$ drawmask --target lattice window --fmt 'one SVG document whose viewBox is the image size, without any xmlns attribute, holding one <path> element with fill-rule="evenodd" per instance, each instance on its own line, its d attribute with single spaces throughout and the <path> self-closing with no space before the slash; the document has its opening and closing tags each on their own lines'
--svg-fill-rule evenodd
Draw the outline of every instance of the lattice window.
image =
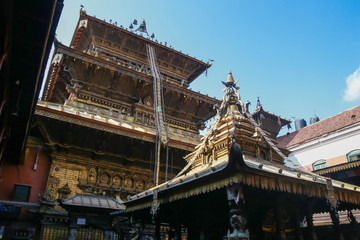
<svg viewBox="0 0 360 240">
<path fill-rule="evenodd" d="M 357 161 L 360 160 L 360 150 L 358 149 L 359 150 L 354 150 L 347 154 L 347 158 L 349 162 Z"/>
<path fill-rule="evenodd" d="M 101 229 L 93 228 L 79 228 L 76 235 L 76 240 L 81 240 L 94 239 L 103 240 L 103 232 Z"/>
<path fill-rule="evenodd" d="M 326 160 L 320 160 L 315 162 L 314 162 L 312 166 L 313 166 L 313 170 L 315 171 L 316 170 L 322 169 L 327 167 L 326 162 Z"/>
<path fill-rule="evenodd" d="M 45 226 L 43 230 L 43 234 L 42 239 L 45 240 L 63 239 L 67 239 L 68 237 L 68 227 L 63 226 L 49 225 L 50 226 Z"/>
</svg>

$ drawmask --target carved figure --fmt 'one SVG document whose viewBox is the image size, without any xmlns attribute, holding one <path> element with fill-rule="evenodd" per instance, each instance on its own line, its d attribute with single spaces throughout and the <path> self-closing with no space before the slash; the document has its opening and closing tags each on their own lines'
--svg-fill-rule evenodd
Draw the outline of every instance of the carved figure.
<svg viewBox="0 0 360 240">
<path fill-rule="evenodd" d="M 104 184 L 108 184 L 109 182 L 109 178 L 108 174 L 104 173 L 102 175 L 101 173 L 100 179 L 100 183 Z"/>
<path fill-rule="evenodd" d="M 118 186 L 120 186 L 121 181 L 120 177 L 116 175 L 117 176 L 114 176 L 112 181 L 113 185 Z"/>
<path fill-rule="evenodd" d="M 238 210 L 237 209 L 233 209 L 231 210 L 230 211 L 230 224 L 233 229 L 233 230 L 230 234 L 230 230 L 228 230 L 227 239 L 230 240 L 246 240 L 250 239 L 249 236 L 249 231 L 246 226 L 247 222 L 247 218 Z"/>
<path fill-rule="evenodd" d="M 79 180 L 83 181 L 86 180 L 87 174 L 85 171 L 80 171 L 79 174 Z"/>
<path fill-rule="evenodd" d="M 71 190 L 69 186 L 68 187 L 68 183 L 65 184 L 65 185 L 58 189 L 59 196 L 60 198 L 64 198 L 68 197 L 68 196 L 71 192 Z"/>
<path fill-rule="evenodd" d="M 50 176 L 48 183 L 48 184 L 47 192 L 46 193 L 50 201 L 51 200 L 56 200 L 57 198 L 57 191 L 59 187 L 60 179 L 56 177 Z"/>
<path fill-rule="evenodd" d="M 96 174 L 97 176 L 96 171 L 94 168 L 91 168 L 88 175 L 88 182 L 91 183 L 95 183 L 96 181 Z"/>
<path fill-rule="evenodd" d="M 125 186 L 128 187 L 132 187 L 132 180 L 130 178 L 126 178 L 124 184 L 125 182 Z"/>
<path fill-rule="evenodd" d="M 144 188 L 144 184 L 142 180 L 137 180 L 135 185 L 137 189 L 143 189 Z"/>
<path fill-rule="evenodd" d="M 77 229 L 75 229 L 71 228 L 69 231 L 69 235 L 68 239 L 71 240 L 75 240 L 77 231 Z"/>
</svg>

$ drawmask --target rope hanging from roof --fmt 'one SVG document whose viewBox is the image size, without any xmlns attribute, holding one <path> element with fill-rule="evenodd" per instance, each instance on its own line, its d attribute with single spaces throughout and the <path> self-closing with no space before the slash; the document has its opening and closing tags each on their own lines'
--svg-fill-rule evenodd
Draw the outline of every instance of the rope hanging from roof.
<svg viewBox="0 0 360 240">
<path fill-rule="evenodd" d="M 164 107 L 163 83 L 159 68 L 157 63 L 155 51 L 154 47 L 149 44 L 146 44 L 147 54 L 151 72 L 154 80 L 153 83 L 154 105 L 154 113 L 156 133 L 155 152 L 154 182 L 155 187 L 159 184 L 160 158 L 160 148 L 162 143 L 166 148 L 166 164 L 165 181 L 167 181 L 168 167 L 168 153 L 169 149 L 168 147 L 169 139 L 166 125 L 166 121 Z M 157 198 L 157 191 L 153 196 L 153 202 L 151 210 L 153 217 L 156 213 L 157 209 L 159 205 Z"/>
</svg>

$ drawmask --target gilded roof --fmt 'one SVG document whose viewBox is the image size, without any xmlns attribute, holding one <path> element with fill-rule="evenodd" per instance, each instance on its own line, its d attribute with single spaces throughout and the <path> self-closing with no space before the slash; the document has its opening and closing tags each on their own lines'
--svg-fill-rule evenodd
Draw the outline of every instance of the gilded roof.
<svg viewBox="0 0 360 240">
<path fill-rule="evenodd" d="M 305 170 L 291 168 L 278 161 L 278 162 L 262 159 L 259 155 L 247 152 L 243 146 L 247 143 L 240 143 L 241 140 L 255 145 L 264 143 L 262 137 L 257 134 L 257 126 L 251 125 L 252 121 L 247 117 L 250 115 L 243 106 L 240 96 L 235 90 L 235 85 L 231 80 L 229 85 L 225 90 L 226 92 L 222 104 L 219 108 L 218 113 L 210 130 L 203 138 L 201 143 L 196 148 L 196 150 L 184 158 L 188 161 L 187 166 L 173 179 L 160 185 L 130 197 L 130 201 L 127 202 L 127 211 L 132 211 L 151 206 L 151 200 L 148 198 L 155 193 L 162 192 L 164 193 L 157 199 L 160 204 L 215 190 L 236 183 L 242 183 L 257 188 L 279 191 L 321 198 L 327 197 L 327 191 L 334 189 L 338 191 L 346 191 L 337 195 L 340 201 L 350 202 L 360 204 L 360 199 L 357 194 L 360 193 L 360 187 L 327 178 Z M 142 204 L 136 205 L 135 203 L 137 199 L 143 199 Z M 167 196 L 164 192 L 174 188 Z M 201 179 L 203 179 L 199 185 L 195 183 Z"/>
</svg>

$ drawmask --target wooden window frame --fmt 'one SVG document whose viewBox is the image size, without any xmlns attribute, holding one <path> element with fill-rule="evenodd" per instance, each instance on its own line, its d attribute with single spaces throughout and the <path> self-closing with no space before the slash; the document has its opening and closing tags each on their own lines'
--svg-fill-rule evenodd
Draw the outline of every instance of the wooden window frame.
<svg viewBox="0 0 360 240">
<path fill-rule="evenodd" d="M 355 149 L 357 150 L 354 150 L 350 152 L 346 155 L 348 162 L 350 162 L 359 161 L 360 159 L 360 149 Z M 357 159 L 355 160 L 353 160 L 350 158 L 354 156 L 357 156 Z"/>
<path fill-rule="evenodd" d="M 323 169 L 327 167 L 327 165 L 326 160 L 319 160 L 317 161 L 316 161 L 312 164 L 313 170 L 314 171 Z"/>
</svg>

